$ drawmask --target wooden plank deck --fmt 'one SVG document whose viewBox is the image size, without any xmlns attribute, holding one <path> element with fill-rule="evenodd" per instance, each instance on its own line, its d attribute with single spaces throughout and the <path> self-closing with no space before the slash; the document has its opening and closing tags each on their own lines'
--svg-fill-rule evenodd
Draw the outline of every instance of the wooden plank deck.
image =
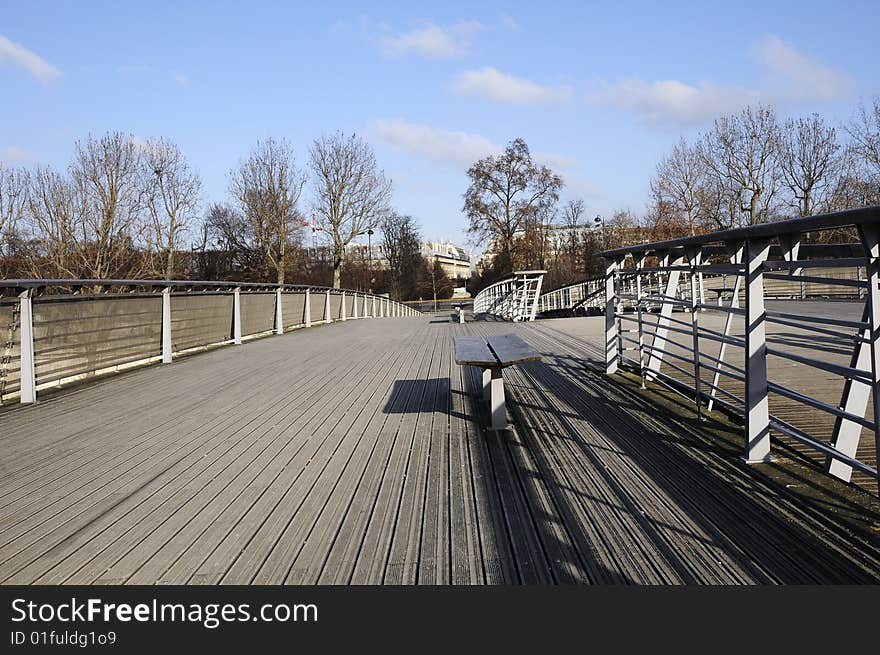
<svg viewBox="0 0 880 655">
<path fill-rule="evenodd" d="M 659 413 L 642 396 L 600 375 L 595 344 L 557 330 L 558 322 L 453 324 L 442 318 L 420 317 L 336 323 L 216 350 L 103 380 L 0 414 L 0 580 L 4 583 L 372 584 L 876 582 L 880 577 L 880 533 L 852 529 L 853 520 L 880 526 L 876 502 L 851 503 L 841 489 L 810 505 L 739 462 L 729 449 L 716 446 Z M 501 433 L 486 432 L 478 370 L 453 363 L 452 336 L 500 334 L 513 331 L 541 352 L 545 359 L 506 370 L 508 403 L 516 429 Z"/>
</svg>

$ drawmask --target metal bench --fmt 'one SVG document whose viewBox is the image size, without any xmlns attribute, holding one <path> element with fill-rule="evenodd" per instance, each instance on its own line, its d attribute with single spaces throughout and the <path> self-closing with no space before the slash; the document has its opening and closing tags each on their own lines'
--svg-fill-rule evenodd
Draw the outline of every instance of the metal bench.
<svg viewBox="0 0 880 655">
<path fill-rule="evenodd" d="M 502 371 L 506 367 L 525 362 L 542 360 L 541 355 L 518 336 L 511 334 L 505 334 L 486 337 L 472 336 L 453 337 L 455 362 L 460 365 L 468 365 L 480 367 L 483 371 L 483 397 L 488 403 L 491 416 L 490 430 L 504 430 L 508 427 Z"/>
<path fill-rule="evenodd" d="M 464 309 L 460 306 L 454 306 L 453 311 L 450 318 L 451 322 L 456 323 L 465 323 L 465 314 Z"/>
</svg>

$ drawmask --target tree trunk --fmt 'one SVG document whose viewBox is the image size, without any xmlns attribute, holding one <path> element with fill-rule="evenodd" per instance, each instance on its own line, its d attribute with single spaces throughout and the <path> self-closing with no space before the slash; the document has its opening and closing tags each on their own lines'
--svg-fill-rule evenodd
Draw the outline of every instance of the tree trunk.
<svg viewBox="0 0 880 655">
<path fill-rule="evenodd" d="M 337 289 L 341 287 L 341 274 L 342 260 L 339 258 L 335 258 L 333 268 L 333 288 Z M 370 279 L 369 286 L 371 287 L 372 282 Z"/>
</svg>

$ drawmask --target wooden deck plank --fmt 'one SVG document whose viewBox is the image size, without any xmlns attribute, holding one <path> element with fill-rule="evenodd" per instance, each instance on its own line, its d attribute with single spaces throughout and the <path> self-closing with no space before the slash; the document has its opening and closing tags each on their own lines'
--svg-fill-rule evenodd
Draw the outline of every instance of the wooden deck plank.
<svg viewBox="0 0 880 655">
<path fill-rule="evenodd" d="M 807 508 L 740 463 L 735 454 L 664 415 L 650 401 L 603 376 L 600 328 L 593 341 L 557 330 L 553 321 L 525 324 L 478 322 L 461 326 L 418 318 L 340 322 L 200 354 L 168 365 L 143 369 L 53 395 L 36 406 L 0 412 L 0 446 L 7 446 L 0 483 L 0 581 L 24 583 L 399 583 L 449 584 L 573 582 L 616 583 L 723 583 L 862 582 L 880 579 L 880 541 L 841 530 L 836 511 L 851 512 L 843 491 Z M 510 367 L 504 375 L 514 429 L 504 432 L 487 432 L 479 369 L 454 364 L 453 337 L 468 335 L 482 340 L 512 332 L 543 354 L 543 361 Z"/>
</svg>

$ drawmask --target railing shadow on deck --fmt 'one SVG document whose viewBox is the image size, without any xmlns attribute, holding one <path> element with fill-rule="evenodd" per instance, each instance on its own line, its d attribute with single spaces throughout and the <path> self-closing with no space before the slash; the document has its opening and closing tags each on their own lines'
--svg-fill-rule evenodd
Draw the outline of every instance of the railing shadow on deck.
<svg viewBox="0 0 880 655">
<path fill-rule="evenodd" d="M 729 553 L 740 552 L 736 562 L 754 581 L 791 583 L 820 582 L 876 582 L 869 572 L 842 558 L 832 562 L 822 556 L 828 546 L 780 513 L 765 505 L 754 493 L 780 493 L 766 482 L 755 477 L 750 471 L 731 462 L 715 471 L 684 453 L 679 446 L 689 435 L 674 436 L 670 431 L 658 431 L 650 422 L 640 421 L 632 413 L 632 402 L 641 403 L 643 414 L 658 416 L 663 410 L 661 405 L 631 398 L 629 407 L 620 402 L 631 394 L 616 392 L 608 393 L 613 387 L 598 368 L 594 369 L 571 357 L 550 356 L 550 363 L 535 363 L 520 367 L 532 394 L 542 400 L 538 410 L 553 414 L 573 439 L 586 463 L 616 492 L 620 502 L 649 535 L 656 536 L 656 529 L 630 498 L 630 492 L 617 481 L 585 438 L 575 420 L 585 421 L 598 436 L 633 461 L 636 467 L 666 494 L 696 525 Z M 523 411 L 535 411 L 510 398 L 509 406 L 518 419 L 518 431 L 534 456 L 544 457 L 539 439 L 552 438 L 524 426 Z M 687 564 L 678 553 L 666 550 L 669 561 L 687 582 L 691 577 Z M 687 447 L 706 450 L 706 444 L 691 436 Z M 664 474 L 658 475 L 657 464 L 663 464 Z M 758 526 L 773 533 L 768 535 Z"/>
</svg>

